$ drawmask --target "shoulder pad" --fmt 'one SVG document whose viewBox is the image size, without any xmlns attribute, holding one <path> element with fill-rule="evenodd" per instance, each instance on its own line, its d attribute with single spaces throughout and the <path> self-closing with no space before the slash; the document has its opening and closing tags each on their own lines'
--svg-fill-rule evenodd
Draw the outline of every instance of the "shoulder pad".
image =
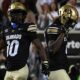
<svg viewBox="0 0 80 80">
<path fill-rule="evenodd" d="M 37 25 L 33 24 L 29 25 L 27 30 L 31 32 L 36 32 L 37 30 Z"/>
</svg>

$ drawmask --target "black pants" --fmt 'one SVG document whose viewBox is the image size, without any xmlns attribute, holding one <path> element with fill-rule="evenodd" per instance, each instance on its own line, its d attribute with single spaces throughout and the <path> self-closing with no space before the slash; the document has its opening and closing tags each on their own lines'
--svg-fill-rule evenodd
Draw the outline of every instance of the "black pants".
<svg viewBox="0 0 80 80">
<path fill-rule="evenodd" d="M 5 69 L 0 69 L 0 80 L 4 80 L 4 78 L 6 71 Z"/>
</svg>

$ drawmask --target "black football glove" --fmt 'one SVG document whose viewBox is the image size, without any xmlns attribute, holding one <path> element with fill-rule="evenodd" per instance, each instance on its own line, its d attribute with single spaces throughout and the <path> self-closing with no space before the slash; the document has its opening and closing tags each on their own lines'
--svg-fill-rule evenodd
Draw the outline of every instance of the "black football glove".
<svg viewBox="0 0 80 80">
<path fill-rule="evenodd" d="M 49 75 L 49 68 L 48 61 L 43 61 L 42 64 L 42 73 L 46 75 Z"/>
</svg>

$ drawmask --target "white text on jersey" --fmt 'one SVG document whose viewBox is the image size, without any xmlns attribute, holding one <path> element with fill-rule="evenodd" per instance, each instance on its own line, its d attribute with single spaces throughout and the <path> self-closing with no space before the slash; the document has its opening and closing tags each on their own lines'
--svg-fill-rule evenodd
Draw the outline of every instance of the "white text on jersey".
<svg viewBox="0 0 80 80">
<path fill-rule="evenodd" d="M 6 40 L 17 39 L 21 39 L 22 35 L 18 34 L 14 34 L 16 35 L 10 35 L 6 36 Z"/>
</svg>

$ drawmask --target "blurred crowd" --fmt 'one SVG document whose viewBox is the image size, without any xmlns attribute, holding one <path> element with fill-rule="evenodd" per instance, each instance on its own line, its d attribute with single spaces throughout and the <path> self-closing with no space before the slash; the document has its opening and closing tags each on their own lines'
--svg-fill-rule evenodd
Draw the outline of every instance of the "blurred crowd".
<svg viewBox="0 0 80 80">
<path fill-rule="evenodd" d="M 33 0 L 35 1 L 31 0 L 0 0 L 0 7 L 4 14 L 7 16 L 7 10 L 10 4 L 11 3 L 17 1 L 19 1 L 25 4 L 25 5 L 28 10 L 28 12 L 26 16 L 25 22 L 31 22 L 39 24 L 39 28 L 42 29 L 44 29 L 46 25 L 50 24 L 49 25 L 59 16 L 58 14 L 58 10 L 61 6 L 66 4 L 68 2 L 77 8 L 79 15 L 79 17 L 78 22 L 74 28 L 75 29 L 80 29 L 80 25 L 79 27 L 80 21 L 80 8 L 78 0 Z"/>
</svg>

